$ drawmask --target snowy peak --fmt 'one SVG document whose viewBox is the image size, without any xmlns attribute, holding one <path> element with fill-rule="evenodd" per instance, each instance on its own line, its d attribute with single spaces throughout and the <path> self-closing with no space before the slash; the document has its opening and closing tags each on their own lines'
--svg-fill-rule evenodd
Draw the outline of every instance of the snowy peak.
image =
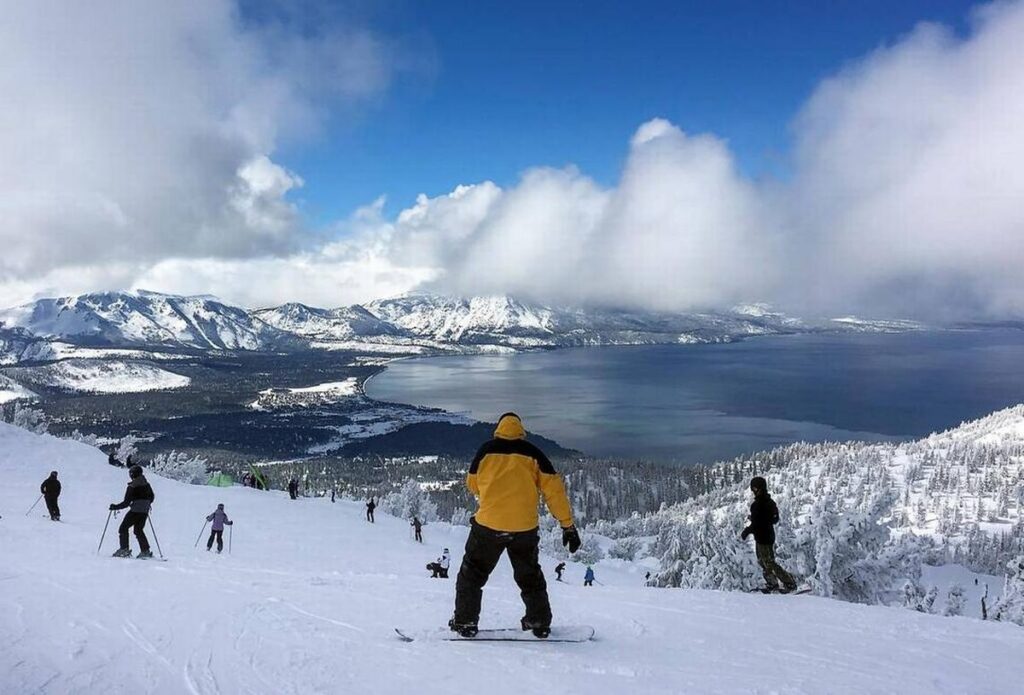
<svg viewBox="0 0 1024 695">
<path fill-rule="evenodd" d="M 276 307 L 258 310 L 252 313 L 256 318 L 278 329 L 310 340 L 325 341 L 342 341 L 365 337 L 382 336 L 396 336 L 402 333 L 399 328 L 379 319 L 363 307 L 358 305 L 333 309 L 314 308 L 300 303 L 289 303 Z"/>
<path fill-rule="evenodd" d="M 263 322 L 244 309 L 229 305 L 209 297 L 185 297 L 140 291 L 97 293 L 41 300 L 0 312 L 0 321 L 8 326 L 23 328 L 38 336 L 63 339 L 82 344 L 113 345 L 153 345 L 211 349 L 263 350 L 284 348 L 296 344 L 294 337 Z"/>
<path fill-rule="evenodd" d="M 372 302 L 366 306 L 372 314 L 399 327 L 411 335 L 443 342 L 466 343 L 504 343 L 508 338 L 548 340 L 552 337 L 553 312 L 549 309 L 529 306 L 508 296 L 483 296 L 470 299 L 423 294 L 416 294 Z"/>
</svg>

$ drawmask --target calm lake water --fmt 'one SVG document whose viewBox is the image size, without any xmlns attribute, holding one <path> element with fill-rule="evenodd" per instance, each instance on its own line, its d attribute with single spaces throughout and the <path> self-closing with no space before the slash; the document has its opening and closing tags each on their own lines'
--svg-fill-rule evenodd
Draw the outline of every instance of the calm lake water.
<svg viewBox="0 0 1024 695">
<path fill-rule="evenodd" d="M 583 348 L 502 356 L 439 357 L 398 361 L 367 384 L 367 394 L 375 399 L 442 408 L 489 422 L 508 409 L 521 414 L 528 429 L 590 454 L 670 460 L 685 463 L 718 460 L 795 441 L 903 439 L 925 435 L 1024 401 L 1024 330 L 926 332 L 889 335 L 808 335 L 758 338 L 726 345 Z"/>
</svg>

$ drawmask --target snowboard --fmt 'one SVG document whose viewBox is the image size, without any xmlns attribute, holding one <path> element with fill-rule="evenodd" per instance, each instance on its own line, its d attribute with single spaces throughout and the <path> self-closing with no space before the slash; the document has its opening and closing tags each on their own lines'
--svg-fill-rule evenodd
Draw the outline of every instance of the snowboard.
<svg viewBox="0 0 1024 695">
<path fill-rule="evenodd" d="M 785 593 L 778 590 L 771 590 L 763 588 L 758 588 L 750 590 L 750 593 L 772 594 L 785 595 L 802 595 L 811 593 L 812 589 L 805 587 L 803 588 L 799 588 L 793 591 Z"/>
<path fill-rule="evenodd" d="M 408 642 L 417 641 L 509 641 L 532 642 L 583 642 L 593 639 L 595 632 L 592 626 L 559 626 L 551 628 L 551 634 L 546 638 L 538 638 L 529 631 L 524 631 L 519 628 L 491 629 L 482 629 L 473 637 L 464 637 L 448 628 L 439 628 L 431 630 L 410 631 L 405 629 L 395 628 L 395 631 L 401 640 Z"/>
</svg>

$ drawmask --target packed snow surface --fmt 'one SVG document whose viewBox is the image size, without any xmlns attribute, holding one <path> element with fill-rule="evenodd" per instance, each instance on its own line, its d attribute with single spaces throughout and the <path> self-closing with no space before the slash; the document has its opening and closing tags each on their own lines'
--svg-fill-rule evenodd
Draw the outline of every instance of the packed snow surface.
<svg viewBox="0 0 1024 695">
<path fill-rule="evenodd" d="M 1024 631 L 1017 626 L 845 603 L 820 598 L 644 588 L 641 567 L 606 560 L 595 567 L 600 586 L 582 587 L 582 566 L 570 564 L 565 583 L 549 582 L 556 623 L 594 625 L 597 639 L 581 644 L 399 642 L 392 628 L 427 629 L 443 625 L 451 613 L 455 580 L 430 580 L 423 566 L 448 546 L 457 569 L 467 529 L 432 523 L 424 528 L 425 545 L 413 542 L 408 522 L 378 513 L 376 525 L 363 521 L 363 504 L 322 498 L 291 501 L 284 493 L 184 485 L 148 474 L 157 496 L 152 519 L 167 563 L 114 559 L 117 519 L 111 522 L 101 554 L 95 553 L 110 501 L 122 499 L 127 472 L 108 466 L 102 453 L 84 445 L 31 434 L 0 423 L 0 558 L 0 693 L 376 693 L 524 693 L 1018 693 L 1024 676 Z M 514 627 L 523 610 L 506 561 L 502 561 L 484 596 L 483 626 Z M 208 553 L 198 534 L 218 502 L 223 502 L 238 537 L 230 555 Z M 56 468 L 63 483 L 62 524 L 49 521 L 39 507 L 25 515 L 47 473 Z M 543 558 L 548 573 L 555 561 Z"/>
<path fill-rule="evenodd" d="M 71 359 L 32 369 L 32 378 L 38 383 L 69 390 L 96 393 L 129 393 L 181 388 L 190 384 L 190 378 L 148 364 L 113 360 L 93 360 Z"/>
</svg>

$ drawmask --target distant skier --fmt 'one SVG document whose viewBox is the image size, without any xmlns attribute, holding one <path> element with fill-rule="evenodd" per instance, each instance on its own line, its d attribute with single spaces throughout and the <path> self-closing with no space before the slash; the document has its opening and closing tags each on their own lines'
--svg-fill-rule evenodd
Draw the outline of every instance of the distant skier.
<svg viewBox="0 0 1024 695">
<path fill-rule="evenodd" d="M 768 493 L 766 480 L 762 477 L 758 476 L 751 479 L 750 488 L 755 498 L 750 508 L 750 524 L 740 533 L 743 540 L 753 533 L 755 539 L 756 555 L 766 583 L 765 592 L 789 593 L 796 589 L 796 583 L 792 576 L 777 563 L 774 550 L 775 538 L 774 526 L 779 520 L 779 512 L 776 504 Z"/>
<path fill-rule="evenodd" d="M 52 471 L 47 479 L 41 484 L 40 489 L 45 501 L 51 520 L 60 521 L 60 510 L 58 504 L 58 498 L 61 492 L 61 484 L 58 480 L 58 475 L 57 471 Z"/>
<path fill-rule="evenodd" d="M 503 553 L 507 551 L 526 611 L 521 623 L 522 630 L 532 630 L 536 637 L 549 636 L 552 617 L 545 578 L 538 561 L 538 502 L 542 495 L 549 510 L 562 526 L 562 541 L 574 554 L 579 548 L 581 541 L 573 522 L 571 507 L 561 478 L 543 452 L 525 439 L 526 433 L 518 414 L 506 413 L 500 417 L 493 438 L 481 447 L 472 461 L 466 480 L 469 491 L 478 498 L 478 509 L 471 521 L 471 528 L 457 582 L 455 608 L 449 627 L 464 637 L 475 637 L 481 607 L 482 589 Z"/>
<path fill-rule="evenodd" d="M 122 463 L 116 457 L 114 451 L 111 451 L 108 456 L 108 464 L 112 466 L 118 467 L 122 467 Z"/>
<path fill-rule="evenodd" d="M 554 570 L 556 574 L 556 580 L 562 582 L 562 575 L 564 571 L 566 566 L 566 562 L 560 562 L 555 568 Z"/>
<path fill-rule="evenodd" d="M 421 543 L 423 542 L 422 535 L 422 524 L 418 518 L 415 515 L 411 523 L 414 530 L 415 538 L 416 541 Z"/>
<path fill-rule="evenodd" d="M 585 572 L 584 581 L 584 586 L 592 586 L 595 579 L 595 575 L 594 571 L 592 567 L 588 565 Z"/>
<path fill-rule="evenodd" d="M 331 502 L 332 504 L 335 503 L 335 499 L 336 493 L 335 489 L 332 489 L 331 492 Z"/>
<path fill-rule="evenodd" d="M 287 485 L 287 489 L 291 499 L 293 500 L 297 499 L 298 489 L 298 481 L 294 478 L 289 480 Z"/>
<path fill-rule="evenodd" d="M 212 521 L 211 529 L 211 533 L 207 543 L 207 550 L 211 551 L 215 538 L 217 543 L 217 554 L 221 553 L 223 548 L 223 543 L 222 536 L 225 525 L 233 525 L 233 521 L 229 520 L 224 509 L 224 503 L 220 503 L 215 511 L 206 517 L 207 521 Z"/>
<path fill-rule="evenodd" d="M 431 578 L 448 578 L 448 571 L 450 567 L 450 554 L 448 548 L 444 548 L 441 556 L 434 562 L 427 565 L 427 569 L 432 572 Z"/>
<path fill-rule="evenodd" d="M 369 523 L 374 523 L 374 511 L 377 506 L 372 496 L 366 504 L 366 518 Z"/>
<path fill-rule="evenodd" d="M 131 557 L 128 534 L 132 528 L 139 544 L 140 551 L 137 557 L 142 558 L 148 558 L 152 557 L 149 544 L 144 529 L 155 495 L 140 466 L 134 465 L 128 470 L 130 479 L 126 489 L 124 500 L 118 504 L 110 504 L 109 509 L 113 511 L 131 507 L 129 512 L 125 516 L 119 528 L 120 548 L 114 553 L 114 557 Z"/>
</svg>

